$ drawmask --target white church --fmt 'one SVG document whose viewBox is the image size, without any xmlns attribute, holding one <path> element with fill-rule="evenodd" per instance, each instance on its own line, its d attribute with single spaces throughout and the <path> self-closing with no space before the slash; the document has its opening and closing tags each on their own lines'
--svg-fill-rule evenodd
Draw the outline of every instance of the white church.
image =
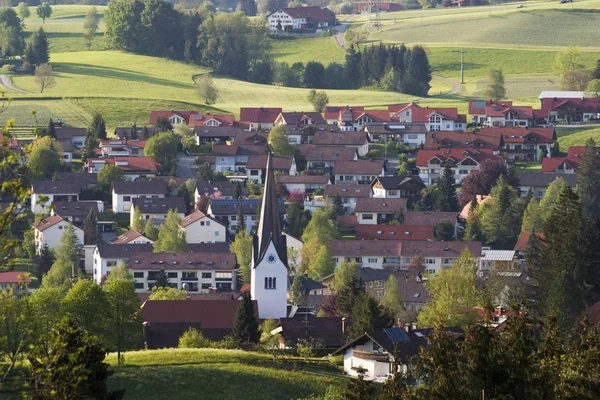
<svg viewBox="0 0 600 400">
<path fill-rule="evenodd" d="M 259 319 L 263 320 L 269 318 L 278 319 L 287 317 L 287 309 L 288 275 L 289 271 L 287 257 L 287 246 L 286 237 L 281 230 L 277 196 L 273 170 L 272 155 L 270 151 L 267 158 L 266 177 L 261 208 L 260 220 L 256 235 L 253 238 L 253 247 L 251 269 L 251 294 L 252 300 L 256 300 L 258 305 Z"/>
</svg>

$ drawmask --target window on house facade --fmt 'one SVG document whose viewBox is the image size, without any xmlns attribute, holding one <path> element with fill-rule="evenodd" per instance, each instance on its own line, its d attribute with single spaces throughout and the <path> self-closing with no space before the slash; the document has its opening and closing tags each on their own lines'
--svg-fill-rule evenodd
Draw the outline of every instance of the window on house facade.
<svg viewBox="0 0 600 400">
<path fill-rule="evenodd" d="M 259 172 L 258 170 L 251 170 L 250 173 L 251 176 L 258 176 Z"/>
<path fill-rule="evenodd" d="M 209 283 L 202 283 L 201 286 L 201 288 L 207 290 L 205 289 L 209 289 L 211 288 L 211 284 Z"/>
<path fill-rule="evenodd" d="M 365 220 L 373 220 L 373 214 L 362 214 L 362 219 Z"/>
<path fill-rule="evenodd" d="M 123 199 L 126 203 L 127 202 L 131 201 L 131 196 L 124 196 Z"/>
<path fill-rule="evenodd" d="M 134 272 L 133 275 L 134 278 L 144 278 L 144 272 Z"/>
<path fill-rule="evenodd" d="M 175 280 L 178 276 L 178 273 L 176 272 L 168 272 L 167 274 L 168 278 L 175 278 Z"/>
<path fill-rule="evenodd" d="M 212 277 L 212 273 L 210 272 L 202 272 L 202 275 L 201 275 L 203 279 L 211 279 Z"/>
<path fill-rule="evenodd" d="M 368 258 L 368 263 L 377 263 L 377 258 Z"/>
<path fill-rule="evenodd" d="M 144 289 L 144 283 L 142 282 L 136 282 L 135 285 L 135 289 Z"/>
<path fill-rule="evenodd" d="M 220 232 L 219 231 L 215 231 L 214 234 L 215 237 L 219 237 L 220 236 Z"/>
</svg>

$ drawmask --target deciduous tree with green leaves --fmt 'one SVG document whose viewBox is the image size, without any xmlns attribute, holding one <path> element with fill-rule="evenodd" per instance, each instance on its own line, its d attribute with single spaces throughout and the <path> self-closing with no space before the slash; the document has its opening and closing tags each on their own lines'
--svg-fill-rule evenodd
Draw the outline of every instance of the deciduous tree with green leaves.
<svg viewBox="0 0 600 400">
<path fill-rule="evenodd" d="M 596 142 L 591 138 L 586 141 L 584 153 L 581 157 L 577 173 L 577 178 L 576 192 L 579 197 L 583 215 L 586 219 L 591 220 L 600 217 L 600 166 L 597 161 L 597 153 Z"/>
<path fill-rule="evenodd" d="M 133 221 L 132 226 L 131 228 L 140 233 L 143 233 L 146 224 L 143 218 L 141 211 L 138 207 L 134 207 Z"/>
<path fill-rule="evenodd" d="M 114 182 L 122 181 L 126 180 L 122 169 L 115 165 L 109 164 L 105 164 L 99 171 L 97 177 L 98 183 L 105 186 L 107 189 Z"/>
<path fill-rule="evenodd" d="M 322 113 L 325 108 L 329 102 L 328 94 L 324 91 L 317 91 L 313 89 L 309 93 L 307 97 L 309 102 L 313 105 L 314 110 L 320 113 Z"/>
<path fill-rule="evenodd" d="M 379 331 L 389 327 L 394 323 L 394 319 L 392 315 L 372 297 L 366 293 L 361 293 L 356 300 L 351 311 L 351 319 L 352 323 L 349 330 L 349 340 L 353 340 L 361 336 L 366 332 L 371 331 Z"/>
<path fill-rule="evenodd" d="M 236 259 L 240 267 L 240 273 L 245 284 L 246 283 L 250 283 L 251 279 L 251 273 L 252 249 L 252 236 L 245 230 L 241 230 L 236 234 L 234 239 L 230 246 L 230 251 L 236 255 Z"/>
<path fill-rule="evenodd" d="M 144 149 L 144 154 L 153 158 L 156 162 L 160 164 L 162 172 L 167 174 L 174 175 L 177 164 L 177 151 L 179 143 L 176 136 L 168 132 L 163 132 L 149 138 Z"/>
<path fill-rule="evenodd" d="M 144 236 L 145 236 L 149 239 L 154 241 L 157 240 L 159 231 L 155 224 L 153 216 L 147 220 L 147 221 L 144 227 L 143 232 Z"/>
<path fill-rule="evenodd" d="M 42 19 L 45 24 L 45 20 L 50 18 L 53 12 L 52 8 L 49 3 L 45 2 L 42 2 L 37 8 L 36 12 L 37 12 L 38 17 Z"/>
<path fill-rule="evenodd" d="M 384 286 L 384 295 L 380 300 L 380 304 L 393 316 L 397 319 L 399 319 L 405 322 L 412 322 L 407 320 L 407 316 L 408 317 L 406 308 L 402 300 L 402 298 L 396 277 L 394 275 L 390 275 Z"/>
<path fill-rule="evenodd" d="M 287 133 L 288 135 L 288 127 L 285 125 L 277 125 L 270 129 L 268 140 L 272 148 L 273 154 L 278 155 L 295 155 L 295 146 L 289 143 Z"/>
<path fill-rule="evenodd" d="M 129 349 L 138 349 L 142 341 L 143 328 L 142 324 L 143 320 L 142 314 L 140 310 L 140 301 L 136 292 L 133 279 L 112 278 L 107 280 L 103 287 L 108 304 L 107 313 L 106 317 L 107 321 L 106 339 L 110 349 L 117 351 L 117 359 L 119 363 L 123 362 L 121 355 L 121 351 Z"/>
<path fill-rule="evenodd" d="M 61 244 L 55 249 L 56 259 L 49 271 L 44 277 L 41 284 L 44 286 L 60 288 L 65 294 L 72 285 L 72 280 L 80 275 L 80 271 L 79 264 L 81 244 L 77 238 L 72 224 L 68 224 L 61 237 Z"/>
<path fill-rule="evenodd" d="M 90 50 L 92 42 L 99 27 L 100 17 L 95 6 L 90 8 L 85 17 L 83 26 L 84 32 L 84 37 L 88 50 Z"/>
<path fill-rule="evenodd" d="M 505 81 L 503 73 L 501 69 L 490 69 L 488 76 L 488 85 L 486 89 L 486 96 L 491 99 L 498 101 L 504 99 L 506 96 Z"/>
<path fill-rule="evenodd" d="M 70 288 L 65 297 L 62 304 L 65 316 L 66 316 L 76 323 L 79 328 L 97 337 L 104 343 L 107 325 L 106 316 L 106 311 L 108 308 L 108 303 L 104 292 L 100 286 L 93 281 L 88 279 L 80 279 Z"/>
<path fill-rule="evenodd" d="M 169 210 L 164 224 L 161 225 L 158 231 L 158 237 L 153 246 L 154 252 L 169 252 L 174 253 L 185 252 L 188 248 L 186 240 L 186 235 L 184 230 L 180 229 L 181 218 L 180 218 L 175 210 Z"/>
<path fill-rule="evenodd" d="M 149 297 L 149 300 L 185 300 L 187 297 L 187 293 L 185 290 L 181 290 L 171 287 L 158 287 L 156 286 L 152 288 L 152 292 Z"/>
</svg>

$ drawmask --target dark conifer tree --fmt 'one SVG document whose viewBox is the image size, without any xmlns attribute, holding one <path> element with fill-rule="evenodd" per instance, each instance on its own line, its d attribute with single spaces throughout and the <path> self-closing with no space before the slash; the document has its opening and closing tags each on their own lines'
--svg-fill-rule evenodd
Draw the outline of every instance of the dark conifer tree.
<svg viewBox="0 0 600 400">
<path fill-rule="evenodd" d="M 92 208 L 90 211 L 85 219 L 83 227 L 84 231 L 84 244 L 98 244 L 98 227 L 96 214 Z"/>
<path fill-rule="evenodd" d="M 596 155 L 597 151 L 596 146 L 596 142 L 590 138 L 586 143 L 585 149 L 577 170 L 577 184 L 576 189 L 580 200 L 583 216 L 587 219 L 592 220 L 600 216 L 600 165 L 596 161 L 598 157 Z"/>
<path fill-rule="evenodd" d="M 436 200 L 436 211 L 453 212 L 458 211 L 458 202 L 455 181 L 452 171 L 449 165 L 446 165 L 443 171 L 443 174 L 438 182 L 438 186 L 440 194 Z"/>
<path fill-rule="evenodd" d="M 353 89 L 359 88 L 361 85 L 361 81 L 359 71 L 359 66 L 361 58 L 361 53 L 356 51 L 352 45 L 348 50 L 345 57 L 345 68 L 346 78 L 349 84 L 349 87 Z"/>
<path fill-rule="evenodd" d="M 165 287 L 169 287 L 169 279 L 165 270 L 161 269 L 155 277 L 155 282 L 154 287 L 158 288 Z"/>
<path fill-rule="evenodd" d="M 250 344 L 257 343 L 260 337 L 260 333 L 258 327 L 258 322 L 255 315 L 254 304 L 248 291 L 243 293 L 243 297 L 239 304 L 234 323 L 232 334 L 233 339 L 238 343 L 243 344 Z"/>
<path fill-rule="evenodd" d="M 46 136 L 49 136 L 55 139 L 57 138 L 56 133 L 55 125 L 52 119 L 50 117 L 48 126 L 45 137 Z"/>
<path fill-rule="evenodd" d="M 102 114 L 96 112 L 93 117 L 90 126 L 87 130 L 98 140 L 106 140 L 107 138 L 106 125 Z"/>
</svg>

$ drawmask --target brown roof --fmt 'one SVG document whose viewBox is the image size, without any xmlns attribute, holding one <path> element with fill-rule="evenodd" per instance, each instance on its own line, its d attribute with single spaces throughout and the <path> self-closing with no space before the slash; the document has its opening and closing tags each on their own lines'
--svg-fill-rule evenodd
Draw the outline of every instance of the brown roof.
<svg viewBox="0 0 600 400">
<path fill-rule="evenodd" d="M 397 123 L 371 123 L 365 125 L 365 129 L 368 133 L 373 134 L 398 133 L 412 133 L 423 134 L 428 133 L 424 123 L 419 123 L 399 122 Z"/>
<path fill-rule="evenodd" d="M 146 156 L 140 157 L 124 157 L 102 158 L 87 159 L 86 166 L 91 167 L 96 163 L 104 162 L 107 164 L 115 165 L 121 169 L 125 173 L 136 173 L 143 172 L 158 173 L 160 166 L 152 157 Z M 119 164 L 117 166 L 117 162 L 122 163 L 127 161 L 127 165 Z"/>
<path fill-rule="evenodd" d="M 299 340 L 308 340 L 313 339 L 318 340 L 323 347 L 328 348 L 337 348 L 344 344 L 344 333 L 342 317 L 313 317 L 306 319 L 298 317 L 297 319 L 287 318 L 281 319 L 282 337 L 285 341 L 286 345 L 295 346 Z"/>
<path fill-rule="evenodd" d="M 29 273 L 21 271 L 8 271 L 6 272 L 0 272 L 0 283 L 18 283 L 22 282 L 27 283 L 31 282 L 31 277 L 30 279 Z"/>
<path fill-rule="evenodd" d="M 458 214 L 457 212 L 446 212 L 424 211 L 407 211 L 404 218 L 404 223 L 408 225 L 421 225 L 434 226 L 438 223 L 444 221 L 449 221 L 456 225 Z"/>
<path fill-rule="evenodd" d="M 332 11 L 326 8 L 322 8 L 317 6 L 310 6 L 306 7 L 302 7 L 286 8 L 282 11 L 294 18 L 305 18 L 310 21 L 325 22 L 335 22 L 335 16 Z"/>
<path fill-rule="evenodd" d="M 292 166 L 294 160 L 293 156 L 272 156 L 273 166 L 274 170 L 284 170 L 288 171 Z M 246 169 L 266 169 L 267 161 L 267 155 L 250 155 L 246 164 Z"/>
<path fill-rule="evenodd" d="M 128 194 L 167 194 L 168 192 L 167 183 L 160 180 L 154 181 L 131 181 L 113 182 L 112 186 L 115 193 L 127 195 Z"/>
<path fill-rule="evenodd" d="M 87 129 L 85 128 L 75 128 L 59 127 L 54 128 L 56 132 L 56 136 L 58 140 L 67 139 L 72 139 L 73 137 L 82 136 L 86 136 L 87 134 Z"/>
<path fill-rule="evenodd" d="M 358 240 L 368 240 L 372 239 L 377 240 L 434 240 L 434 227 L 432 226 L 395 225 L 357 225 L 355 237 Z"/>
<path fill-rule="evenodd" d="M 328 245 L 330 251 L 333 256 L 367 256 L 371 255 L 376 256 L 399 256 L 404 245 L 401 240 L 331 240 Z"/>
<path fill-rule="evenodd" d="M 222 223 L 214 219 L 198 210 L 196 210 L 187 216 L 183 218 L 180 224 L 180 226 L 185 228 L 186 227 L 203 218 L 207 218 L 215 223 L 222 225 Z"/>
<path fill-rule="evenodd" d="M 301 123 L 307 120 L 312 120 L 314 124 L 325 124 L 325 120 L 320 112 L 299 112 L 293 111 L 295 112 L 282 112 L 280 115 L 284 120 L 287 125 L 296 125 Z"/>
<path fill-rule="evenodd" d="M 248 131 L 241 131 L 235 136 L 234 143 L 238 145 L 266 145 L 268 142 L 268 134 L 264 132 Z"/>
<path fill-rule="evenodd" d="M 53 216 L 50 216 L 39 222 L 34 224 L 33 227 L 39 231 L 43 231 L 53 226 L 62 221 L 63 221 L 63 218 L 57 215 Z"/>
<path fill-rule="evenodd" d="M 290 184 L 294 183 L 305 184 L 320 184 L 327 185 L 330 181 L 329 176 L 315 175 L 281 175 L 279 178 L 279 183 L 286 183 Z"/>
<path fill-rule="evenodd" d="M 81 186 L 80 183 L 73 180 L 61 180 L 59 181 L 43 181 L 33 182 L 32 187 L 33 193 L 42 194 L 79 194 L 81 190 Z"/>
<path fill-rule="evenodd" d="M 240 121 L 244 122 L 259 123 L 274 123 L 278 116 L 282 112 L 282 108 L 267 108 L 261 107 L 253 108 L 241 107 L 240 110 Z"/>
<path fill-rule="evenodd" d="M 227 156 L 259 154 L 264 154 L 266 146 L 262 145 L 240 145 L 234 144 L 232 145 L 216 144 L 212 146 L 211 154 L 215 156 Z"/>
<path fill-rule="evenodd" d="M 406 241 L 402 244 L 401 255 L 405 257 L 411 257 L 417 255 L 425 257 L 446 257 L 453 258 L 458 257 L 465 248 L 468 248 L 474 257 L 481 257 L 482 251 L 482 246 L 481 242 L 455 241 L 442 241 L 438 242 L 424 241 Z"/>
<path fill-rule="evenodd" d="M 400 211 L 405 211 L 407 207 L 407 198 L 358 198 L 354 212 L 374 212 L 381 213 L 394 214 Z"/>
<path fill-rule="evenodd" d="M 86 217 L 91 210 L 97 215 L 99 211 L 97 202 L 93 201 L 54 201 L 53 204 L 55 214 L 61 216 L 71 216 Z"/>
<path fill-rule="evenodd" d="M 554 128 L 537 128 L 501 127 L 485 127 L 480 130 L 481 135 L 482 134 L 502 136 L 505 143 L 525 143 L 529 137 L 536 143 L 551 143 L 556 140 L 556 136 Z"/>
<path fill-rule="evenodd" d="M 444 131 L 436 131 L 426 135 L 426 140 L 424 145 L 424 149 L 438 149 L 442 147 L 453 147 L 465 149 L 470 148 L 485 148 L 495 150 L 500 150 L 502 143 L 502 135 L 496 135 L 483 133 Z"/>
<path fill-rule="evenodd" d="M 342 162 L 338 162 L 334 165 L 333 172 L 335 174 L 351 174 L 380 175 L 383 173 L 384 163 L 383 161 L 373 160 L 343 160 Z"/>
<path fill-rule="evenodd" d="M 368 136 L 366 132 L 343 132 L 339 133 L 335 132 L 319 131 L 314 134 L 312 143 L 315 145 L 328 146 L 361 146 L 368 143 Z"/>
<path fill-rule="evenodd" d="M 150 198 L 144 197 L 142 198 L 136 198 L 132 199 L 132 204 L 134 208 L 139 208 L 142 213 L 155 213 L 162 214 L 166 213 L 170 210 L 174 210 L 178 213 L 186 213 L 187 209 L 184 198 L 180 197 L 166 197 L 162 198 L 154 197 Z"/>
<path fill-rule="evenodd" d="M 325 186 L 324 193 L 328 197 L 332 198 L 338 195 L 343 198 L 345 197 L 352 198 L 368 198 L 371 196 L 372 190 L 370 185 L 348 184 L 336 184 L 334 185 L 329 185 Z"/>
<path fill-rule="evenodd" d="M 218 138 L 230 138 L 233 140 L 240 132 L 244 132 L 242 128 L 230 126 L 220 126 L 216 127 L 208 126 L 198 126 L 194 128 L 194 134 L 199 137 Z"/>
<path fill-rule="evenodd" d="M 348 147 L 318 147 L 314 145 L 308 145 L 306 153 L 306 161 L 331 161 L 346 160 L 344 161 L 354 160 L 357 156 L 356 149 Z"/>
<path fill-rule="evenodd" d="M 148 300 L 142 306 L 142 310 L 144 321 L 153 324 L 184 323 L 199 323 L 202 329 L 229 329 L 233 328 L 236 313 L 240 303 L 238 300 L 205 300 L 201 304 L 193 300 Z M 255 310 L 255 315 L 258 315 L 257 303 L 254 300 Z"/>
<path fill-rule="evenodd" d="M 178 270 L 208 270 L 231 271 L 235 269 L 236 263 L 235 254 L 231 253 L 210 252 L 194 253 L 152 253 L 145 252 L 141 253 L 131 253 L 129 256 L 128 268 L 139 270 L 173 269 Z"/>
<path fill-rule="evenodd" d="M 121 235 L 116 239 L 111 242 L 113 244 L 125 244 L 129 243 L 142 236 L 144 236 L 143 235 L 135 230 L 131 229 Z"/>
<path fill-rule="evenodd" d="M 514 248 L 515 251 L 523 252 L 527 251 L 529 241 L 531 233 L 529 232 L 524 232 L 519 235 L 519 236 Z M 537 233 L 538 238 L 542 238 L 542 240 L 544 236 L 543 233 Z"/>
</svg>

